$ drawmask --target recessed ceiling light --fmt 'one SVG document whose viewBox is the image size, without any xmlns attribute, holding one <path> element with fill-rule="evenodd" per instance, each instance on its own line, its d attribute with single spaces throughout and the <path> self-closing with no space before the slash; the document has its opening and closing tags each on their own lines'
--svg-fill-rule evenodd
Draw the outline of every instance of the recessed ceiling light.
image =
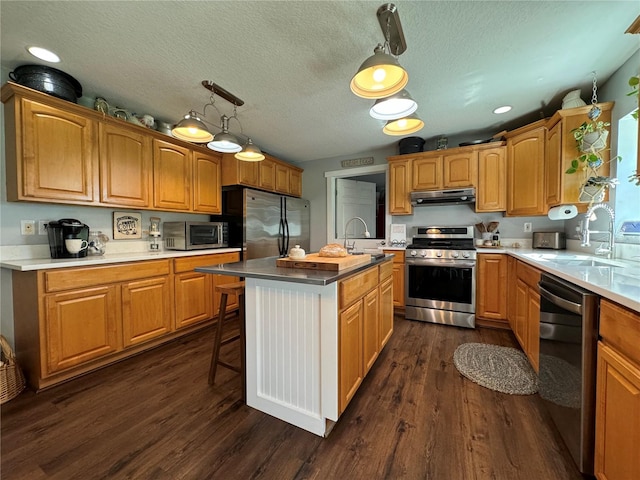
<svg viewBox="0 0 640 480">
<path fill-rule="evenodd" d="M 507 105 L 508 106 L 502 106 L 497 108 L 493 110 L 493 113 L 498 114 L 506 113 L 512 109 L 512 107 Z"/>
<path fill-rule="evenodd" d="M 32 46 L 27 48 L 30 54 L 42 60 L 53 63 L 59 63 L 60 59 L 58 55 L 51 51 L 40 47 Z"/>
</svg>

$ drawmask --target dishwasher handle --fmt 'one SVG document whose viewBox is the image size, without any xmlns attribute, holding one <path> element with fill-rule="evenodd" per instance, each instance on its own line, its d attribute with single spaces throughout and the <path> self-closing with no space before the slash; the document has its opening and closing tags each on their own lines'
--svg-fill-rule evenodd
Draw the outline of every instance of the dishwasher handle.
<svg viewBox="0 0 640 480">
<path fill-rule="evenodd" d="M 544 288 L 543 284 L 539 283 L 538 286 L 540 295 L 555 305 L 568 311 L 581 315 L 582 313 L 582 305 L 565 299 L 555 294 Z"/>
</svg>

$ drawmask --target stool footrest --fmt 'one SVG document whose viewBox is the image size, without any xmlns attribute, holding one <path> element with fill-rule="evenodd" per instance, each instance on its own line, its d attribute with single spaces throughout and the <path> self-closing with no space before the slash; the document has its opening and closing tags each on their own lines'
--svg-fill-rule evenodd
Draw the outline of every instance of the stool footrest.
<svg viewBox="0 0 640 480">
<path fill-rule="evenodd" d="M 238 373 L 241 373 L 241 368 L 235 365 L 225 362 L 221 360 L 218 360 L 217 364 L 221 366 L 223 366 L 229 369 Z"/>
</svg>

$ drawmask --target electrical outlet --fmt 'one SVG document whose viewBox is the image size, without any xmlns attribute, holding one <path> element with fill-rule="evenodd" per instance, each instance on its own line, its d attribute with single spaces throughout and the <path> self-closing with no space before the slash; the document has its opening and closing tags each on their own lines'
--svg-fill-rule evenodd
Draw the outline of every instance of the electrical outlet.
<svg viewBox="0 0 640 480">
<path fill-rule="evenodd" d="M 530 222 L 525 222 L 523 231 L 526 233 L 528 233 L 532 232 L 532 223 Z"/>
<path fill-rule="evenodd" d="M 38 235 L 47 235 L 48 233 L 47 229 L 49 221 L 47 220 L 39 220 L 38 223 Z"/>
<path fill-rule="evenodd" d="M 21 220 L 21 234 L 24 235 L 35 235 L 35 221 L 33 220 Z"/>
</svg>

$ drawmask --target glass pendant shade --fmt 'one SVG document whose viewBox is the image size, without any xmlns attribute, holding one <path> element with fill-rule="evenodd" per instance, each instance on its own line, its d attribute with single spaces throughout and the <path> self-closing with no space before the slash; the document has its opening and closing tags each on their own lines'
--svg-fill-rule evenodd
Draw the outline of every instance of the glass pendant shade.
<svg viewBox="0 0 640 480">
<path fill-rule="evenodd" d="M 213 135 L 209 132 L 207 128 L 194 111 L 190 111 L 182 120 L 175 125 L 171 132 L 173 137 L 186 141 L 200 143 L 205 143 L 209 142 L 213 139 Z"/>
<path fill-rule="evenodd" d="M 407 91 L 403 89 L 399 92 L 386 98 L 376 100 L 375 104 L 371 107 L 370 112 L 371 117 L 383 120 L 391 120 L 404 117 L 410 115 L 416 111 L 418 107 L 417 103 L 415 101 Z"/>
<path fill-rule="evenodd" d="M 358 71 L 351 81 L 350 87 L 353 93 L 359 97 L 371 99 L 385 98 L 398 92 L 404 88 L 408 82 L 408 74 L 400 65 L 396 58 L 384 52 L 383 46 L 379 44 L 374 50 L 374 54 L 363 62 Z"/>
<path fill-rule="evenodd" d="M 235 154 L 235 158 L 242 161 L 247 161 L 251 162 L 260 161 L 264 160 L 265 156 L 257 146 L 253 144 L 251 138 L 248 138 L 247 144 L 245 144 L 241 151 Z"/>
<path fill-rule="evenodd" d="M 238 139 L 233 135 L 227 132 L 223 132 L 219 133 L 214 136 L 212 141 L 207 144 L 207 147 L 212 150 L 224 153 L 233 153 L 242 151 L 242 147 L 239 143 Z"/>
<path fill-rule="evenodd" d="M 398 136 L 405 135 L 417 132 L 424 127 L 424 123 L 417 115 L 413 114 L 399 119 L 388 121 L 384 127 L 383 132 L 388 135 Z"/>
</svg>

